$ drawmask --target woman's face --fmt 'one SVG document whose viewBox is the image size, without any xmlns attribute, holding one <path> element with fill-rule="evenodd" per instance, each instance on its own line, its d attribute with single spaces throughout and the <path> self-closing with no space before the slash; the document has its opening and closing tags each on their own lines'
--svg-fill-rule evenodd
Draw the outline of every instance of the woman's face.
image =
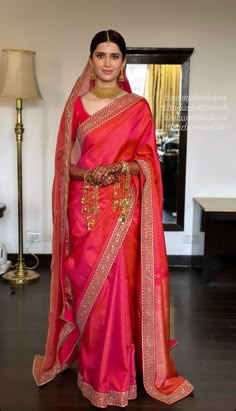
<svg viewBox="0 0 236 411">
<path fill-rule="evenodd" d="M 121 70 L 125 65 L 125 61 L 119 48 L 117 44 L 112 42 L 103 42 L 98 45 L 93 54 L 90 60 L 96 77 L 96 83 L 98 84 L 99 81 L 104 83 L 116 82 L 120 74 Z"/>
</svg>

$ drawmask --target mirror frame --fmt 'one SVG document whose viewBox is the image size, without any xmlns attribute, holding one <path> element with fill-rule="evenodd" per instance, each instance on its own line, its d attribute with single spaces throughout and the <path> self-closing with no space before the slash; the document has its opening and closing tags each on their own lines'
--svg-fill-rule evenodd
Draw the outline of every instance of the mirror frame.
<svg viewBox="0 0 236 411">
<path fill-rule="evenodd" d="M 147 48 L 127 47 L 127 52 L 126 56 L 127 60 L 127 64 L 181 64 L 182 68 L 181 107 L 180 114 L 181 118 L 180 125 L 179 150 L 178 172 L 177 181 L 177 205 L 176 209 L 177 213 L 176 223 L 164 223 L 164 231 L 184 231 L 185 193 L 186 169 L 187 134 L 187 130 L 189 85 L 190 65 L 190 58 L 195 48 Z"/>
</svg>

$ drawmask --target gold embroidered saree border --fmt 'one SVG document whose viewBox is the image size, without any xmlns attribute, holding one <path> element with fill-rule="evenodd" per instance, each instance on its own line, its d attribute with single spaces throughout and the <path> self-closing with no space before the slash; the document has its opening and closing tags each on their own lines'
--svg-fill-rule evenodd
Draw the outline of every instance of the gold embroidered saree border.
<svg viewBox="0 0 236 411">
<path fill-rule="evenodd" d="M 137 160 L 144 174 L 146 179 L 143 190 L 141 210 L 141 269 L 142 273 L 141 280 L 142 310 L 142 347 L 143 369 L 143 379 L 145 389 L 150 396 L 167 404 L 171 404 L 181 399 L 190 394 L 193 390 L 193 386 L 186 380 L 173 392 L 167 395 L 157 390 L 155 385 L 155 381 L 161 381 L 161 377 L 156 369 L 156 365 L 158 362 L 160 370 L 163 366 L 161 357 L 157 359 L 158 353 L 158 349 L 155 343 L 155 333 L 162 333 L 161 328 L 157 330 L 157 325 L 155 322 L 155 304 L 154 251 L 153 203 L 152 194 L 152 188 L 151 171 L 147 162 L 143 160 Z"/>
<path fill-rule="evenodd" d="M 97 111 L 81 124 L 79 126 L 77 132 L 77 137 L 81 146 L 82 146 L 84 138 L 90 133 L 110 120 L 122 113 L 133 105 L 143 97 L 133 94 L 129 93 L 116 99 L 102 109 Z"/>
<path fill-rule="evenodd" d="M 147 383 L 153 382 L 155 378 L 155 366 L 156 362 L 154 344 L 155 346 L 155 333 L 154 308 L 154 255 L 153 232 L 153 205 L 152 196 L 151 175 L 148 164 L 143 160 L 137 160 L 146 178 L 143 190 L 141 209 L 141 269 L 142 273 L 141 280 L 142 312 L 142 346 L 143 368 L 143 374 L 144 384 Z"/>
<path fill-rule="evenodd" d="M 59 335 L 59 339 L 57 347 L 57 351 L 56 360 L 51 369 L 42 373 L 41 372 L 41 368 L 44 358 L 44 356 L 40 356 L 40 355 L 35 356 L 33 364 L 33 375 L 36 382 L 38 386 L 44 385 L 45 384 L 53 379 L 57 374 L 61 372 L 68 367 L 66 363 L 62 364 L 61 363 L 59 359 L 59 350 L 65 340 L 70 333 L 74 328 L 74 324 L 69 323 L 65 323 Z"/>
<path fill-rule="evenodd" d="M 157 390 L 154 385 L 145 385 L 145 389 L 150 396 L 168 405 L 170 405 L 182 399 L 190 394 L 193 390 L 193 386 L 186 380 L 184 380 L 182 384 L 173 392 L 170 394 L 164 394 L 158 391 Z"/>
<path fill-rule="evenodd" d="M 135 205 L 135 192 L 133 186 L 130 193 L 130 205 L 128 213 L 126 219 L 124 223 L 118 220 L 101 259 L 90 283 L 84 295 L 77 313 L 76 320 L 78 326 L 81 333 L 82 334 L 84 328 L 89 315 L 96 300 L 103 286 L 111 268 L 113 264 L 130 226 L 132 222 Z"/>
<path fill-rule="evenodd" d="M 137 399 L 137 385 L 130 385 L 128 391 L 124 392 L 110 391 L 106 393 L 101 393 L 94 390 L 90 384 L 84 382 L 82 376 L 78 373 L 78 386 L 85 397 L 95 406 L 101 408 L 105 408 L 108 406 L 113 406 L 124 407 L 128 404 L 128 400 Z"/>
</svg>

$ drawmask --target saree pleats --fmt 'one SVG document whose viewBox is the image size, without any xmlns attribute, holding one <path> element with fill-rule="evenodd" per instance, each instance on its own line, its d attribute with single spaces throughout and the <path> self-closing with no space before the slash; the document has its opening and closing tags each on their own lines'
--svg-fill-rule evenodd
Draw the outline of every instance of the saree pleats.
<svg viewBox="0 0 236 411">
<path fill-rule="evenodd" d="M 152 119 L 149 108 L 144 99 L 132 94 L 128 94 L 121 97 L 83 122 L 78 127 L 76 144 L 80 146 L 78 158 L 74 160 L 78 166 L 87 169 L 92 169 L 98 164 L 109 164 L 121 160 L 138 162 L 140 167 L 140 177 L 132 176 L 129 197 L 129 207 L 125 222 L 119 221 L 120 211 L 113 208 L 113 186 L 99 188 L 99 215 L 93 228 L 88 230 L 82 212 L 83 181 L 75 180 L 68 181 L 68 188 L 60 193 L 59 212 L 64 213 L 65 199 L 62 195 L 68 192 L 66 213 L 63 226 L 59 255 L 60 263 L 57 274 L 60 280 L 56 282 L 57 298 L 51 304 L 50 318 L 46 353 L 44 357 L 36 356 L 34 366 L 34 377 L 38 385 L 44 384 L 64 369 L 78 361 L 78 385 L 82 392 L 95 406 L 104 408 L 109 405 L 126 406 L 129 399 L 136 399 L 136 373 L 142 372 L 145 390 L 153 397 L 167 404 L 171 404 L 189 394 L 193 388 L 186 380 L 178 375 L 170 355 L 169 314 L 169 294 L 168 269 L 162 223 L 162 188 L 159 162 L 157 156 Z M 64 177 L 63 167 L 71 160 L 65 155 L 56 181 L 60 188 Z M 52 301 L 55 294 L 52 289 Z"/>
</svg>

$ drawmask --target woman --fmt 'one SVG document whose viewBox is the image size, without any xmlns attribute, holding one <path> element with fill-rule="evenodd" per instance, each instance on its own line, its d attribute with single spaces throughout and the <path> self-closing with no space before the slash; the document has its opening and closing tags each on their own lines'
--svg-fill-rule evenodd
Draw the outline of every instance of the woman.
<svg viewBox="0 0 236 411">
<path fill-rule="evenodd" d="M 95 406 L 104 408 L 109 405 L 126 407 L 129 399 L 136 399 L 136 374 L 141 372 L 146 391 L 153 397 L 165 403 L 170 404 L 188 395 L 193 389 L 191 384 L 178 375 L 169 354 L 169 295 L 168 270 L 162 224 L 162 194 L 160 169 L 156 149 L 152 117 L 146 100 L 132 93 L 127 80 L 123 75 L 126 49 L 125 41 L 120 34 L 112 30 L 97 33 L 91 43 L 89 61 L 83 73 L 76 83 L 66 105 L 62 118 L 57 142 L 53 196 L 53 221 L 54 225 L 51 294 L 49 325 L 45 357 L 35 356 L 33 373 L 37 384 L 43 385 L 78 360 L 78 384 L 83 394 Z"/>
</svg>

